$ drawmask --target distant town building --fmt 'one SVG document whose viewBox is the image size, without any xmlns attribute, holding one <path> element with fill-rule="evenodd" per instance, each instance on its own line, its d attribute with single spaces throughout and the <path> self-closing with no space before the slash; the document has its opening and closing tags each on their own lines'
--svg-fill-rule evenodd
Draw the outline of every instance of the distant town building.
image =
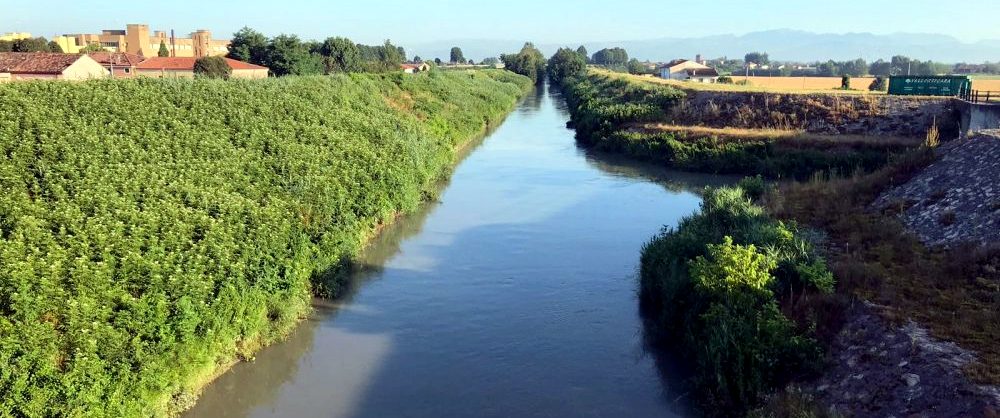
<svg viewBox="0 0 1000 418">
<path fill-rule="evenodd" d="M 194 68 L 197 58 L 191 57 L 152 57 L 144 60 L 136 66 L 136 75 L 141 76 L 163 78 L 194 78 Z M 228 58 L 224 58 L 232 70 L 231 78 L 254 79 L 268 78 L 269 68 Z"/>
<path fill-rule="evenodd" d="M 685 59 L 679 59 L 667 63 L 659 67 L 659 75 L 661 78 L 685 81 L 694 81 L 699 82 L 714 83 L 719 75 L 715 69 L 698 62 Z"/>
<path fill-rule="evenodd" d="M 198 30 L 185 37 L 178 38 L 161 31 L 150 32 L 149 26 L 144 24 L 128 24 L 125 30 L 105 30 L 98 34 L 66 34 L 53 39 L 66 53 L 77 53 L 83 48 L 92 44 L 98 44 L 107 52 L 121 52 L 133 54 L 148 58 L 157 57 L 161 43 L 165 45 L 171 57 L 192 57 L 219 56 L 227 54 L 229 41 L 212 39 L 211 32 L 203 29 Z"/>
<path fill-rule="evenodd" d="M 136 76 L 136 66 L 146 59 L 138 55 L 119 52 L 95 52 L 86 54 L 99 63 L 115 78 L 130 78 Z"/>
<path fill-rule="evenodd" d="M 32 38 L 31 34 L 26 32 L 8 32 L 0 36 L 0 41 L 8 41 L 8 42 Z"/>
<path fill-rule="evenodd" d="M 431 67 L 425 63 L 405 63 L 401 64 L 401 68 L 404 73 L 411 74 L 428 71 Z"/>
<path fill-rule="evenodd" d="M 43 52 L 0 52 L 0 80 L 26 80 L 37 79 L 60 80 L 83 80 L 108 77 L 108 71 L 96 61 L 86 55 Z"/>
</svg>

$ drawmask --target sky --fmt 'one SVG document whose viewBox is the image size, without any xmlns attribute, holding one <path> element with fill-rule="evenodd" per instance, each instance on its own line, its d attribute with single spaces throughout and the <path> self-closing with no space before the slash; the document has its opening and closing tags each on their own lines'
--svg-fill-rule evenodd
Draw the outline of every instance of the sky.
<svg viewBox="0 0 1000 418">
<path fill-rule="evenodd" d="M 332 35 L 349 37 L 357 42 L 376 43 L 388 38 L 401 45 L 456 39 L 529 40 L 538 43 L 571 43 L 737 34 L 774 29 L 794 29 L 825 33 L 867 32 L 881 34 L 905 32 L 947 34 L 967 42 L 1000 38 L 1000 25 L 962 24 L 977 16 L 1000 15 L 1000 0 L 840 0 L 832 1 L 738 0 L 600 0 L 374 0 L 334 1 L 302 0 L 221 2 L 214 0 L 186 0 L 123 2 L 110 1 L 88 2 L 57 0 L 44 1 L 0 0 L 0 32 L 29 32 L 38 37 L 66 33 L 98 33 L 101 29 L 122 28 L 128 23 L 148 23 L 152 30 L 175 30 L 181 35 L 201 28 L 212 30 L 215 38 L 224 38 L 246 25 L 268 34 L 293 33 L 308 39 L 322 39 Z"/>
</svg>

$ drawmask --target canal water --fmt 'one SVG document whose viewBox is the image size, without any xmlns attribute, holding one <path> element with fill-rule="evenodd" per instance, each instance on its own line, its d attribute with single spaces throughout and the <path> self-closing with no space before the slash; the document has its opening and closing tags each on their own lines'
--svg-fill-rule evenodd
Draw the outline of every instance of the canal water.
<svg viewBox="0 0 1000 418">
<path fill-rule="evenodd" d="M 641 248 L 656 232 L 698 209 L 700 188 L 728 179 L 664 171 L 584 151 L 577 146 L 573 132 L 564 126 L 570 117 L 559 94 L 541 89 L 521 102 L 516 110 L 460 163 L 437 201 L 385 230 L 363 255 L 352 294 L 337 302 L 317 302 L 315 313 L 284 342 L 262 350 L 253 362 L 239 364 L 208 387 L 187 417 L 664 417 L 687 415 L 670 383 L 679 380 L 645 349 L 637 299 L 637 268 Z"/>
</svg>

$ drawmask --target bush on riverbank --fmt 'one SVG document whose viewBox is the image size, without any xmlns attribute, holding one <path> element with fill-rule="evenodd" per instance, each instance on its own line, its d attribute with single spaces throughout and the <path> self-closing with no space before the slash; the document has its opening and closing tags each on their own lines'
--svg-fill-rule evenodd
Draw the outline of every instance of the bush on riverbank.
<svg viewBox="0 0 1000 418">
<path fill-rule="evenodd" d="M 157 416 L 176 410 L 222 365 L 284 335 L 308 310 L 314 276 L 356 253 L 371 234 L 398 213 L 414 210 L 454 161 L 454 149 L 499 122 L 531 84 L 529 79 L 501 71 L 414 74 L 360 74 L 256 80 L 105 80 L 80 83 L 40 82 L 10 83 L 0 87 L 0 224 L 0 365 L 0 416 Z"/>
<path fill-rule="evenodd" d="M 801 374 L 818 370 L 823 354 L 814 332 L 822 314 L 802 306 L 810 298 L 820 298 L 833 291 L 834 281 L 824 262 L 801 235 L 795 225 L 773 220 L 758 206 L 751 202 L 740 187 L 707 190 L 700 213 L 683 219 L 676 229 L 668 229 L 645 246 L 642 253 L 640 279 L 642 308 L 654 334 L 668 342 L 678 355 L 692 365 L 692 385 L 698 401 L 709 415 L 730 415 L 757 405 L 762 396 Z M 796 312 L 796 321 L 791 320 L 783 311 Z"/>
<path fill-rule="evenodd" d="M 571 112 L 573 125 L 581 143 L 600 150 L 623 154 L 665 164 L 678 169 L 725 174 L 758 174 L 773 178 L 808 178 L 818 172 L 848 174 L 858 171 L 869 172 L 885 165 L 892 154 L 906 147 L 890 140 L 883 143 L 858 141 L 840 144 L 827 140 L 811 140 L 807 138 L 788 138 L 785 132 L 774 132 L 770 137 L 767 131 L 756 132 L 753 137 L 740 137 L 740 133 L 722 135 L 689 131 L 661 131 L 646 125 L 666 121 L 672 108 L 681 104 L 686 97 L 684 93 L 670 86 L 635 81 L 592 73 L 582 76 L 565 78 L 561 84 Z"/>
</svg>

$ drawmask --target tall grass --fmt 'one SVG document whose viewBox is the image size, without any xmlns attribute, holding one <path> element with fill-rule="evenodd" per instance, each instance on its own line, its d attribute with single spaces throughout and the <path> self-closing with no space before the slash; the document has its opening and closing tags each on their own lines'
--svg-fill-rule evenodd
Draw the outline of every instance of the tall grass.
<svg viewBox="0 0 1000 418">
<path fill-rule="evenodd" d="M 400 212 L 413 211 L 453 162 L 455 148 L 499 121 L 530 86 L 528 79 L 500 71 L 295 77 L 255 81 L 185 80 L 111 80 L 76 83 L 38 82 L 10 83 L 0 87 L 0 275 L 0 416 L 50 416 L 129 417 L 165 415 L 186 406 L 191 394 L 222 365 L 282 336 L 308 311 L 315 277 L 355 254 L 376 229 Z"/>
</svg>

